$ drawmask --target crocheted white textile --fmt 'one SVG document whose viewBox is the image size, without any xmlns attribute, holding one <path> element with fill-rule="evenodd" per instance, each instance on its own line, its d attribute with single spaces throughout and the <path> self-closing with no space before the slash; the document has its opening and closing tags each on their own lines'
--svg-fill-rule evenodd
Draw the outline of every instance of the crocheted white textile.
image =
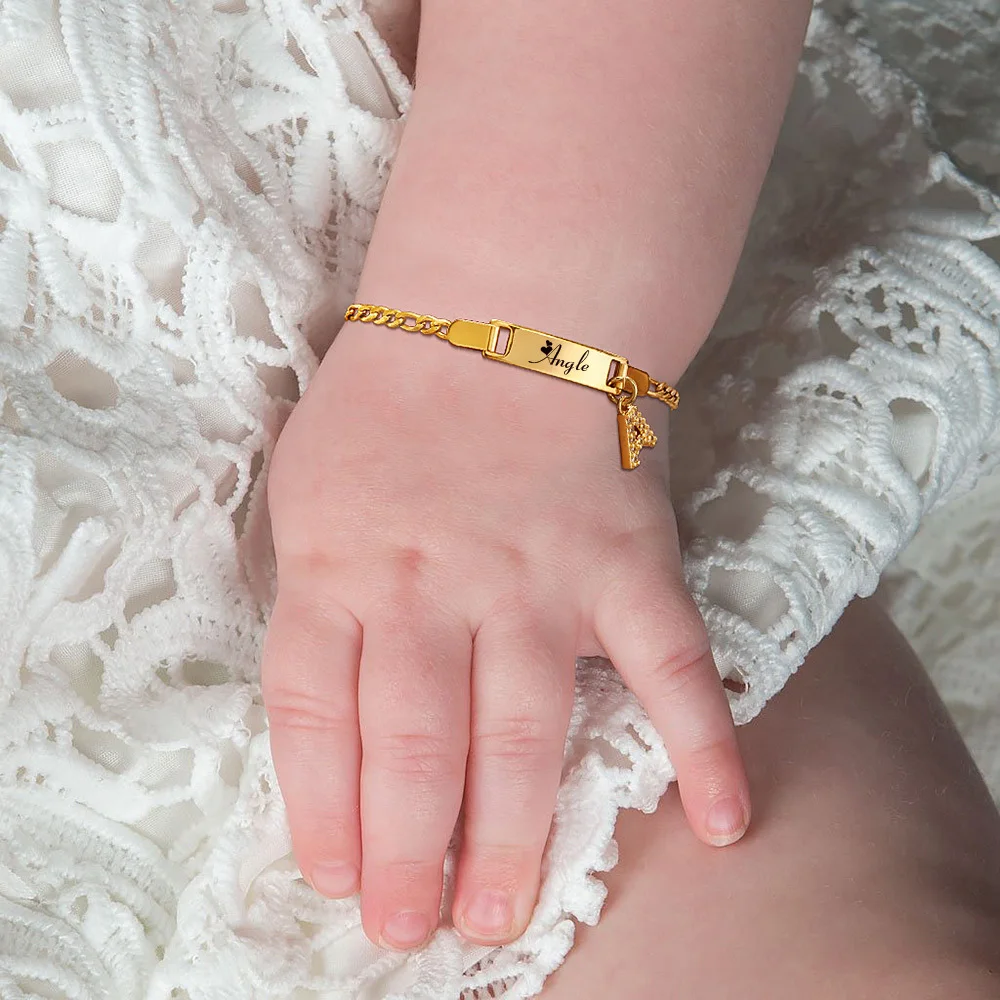
<svg viewBox="0 0 1000 1000">
<path fill-rule="evenodd" d="M 465 944 L 447 928 L 414 957 L 380 952 L 361 933 L 356 900 L 322 901 L 298 877 L 271 765 L 256 673 L 272 578 L 261 477 L 277 433 L 350 301 L 412 90 L 359 0 L 0 0 L 0 816 L 0 996 L 62 998 L 420 1000 L 533 996 L 572 944 L 574 921 L 596 922 L 605 891 L 593 874 L 615 864 L 613 826 L 619 807 L 652 809 L 673 773 L 653 730 L 605 663 L 582 662 L 563 781 L 538 909 L 521 941 L 493 952 Z M 722 668 L 743 673 L 750 689 L 732 699 L 737 720 L 747 722 L 783 684 L 856 593 L 870 593 L 930 509 L 968 490 L 997 457 L 1000 403 L 1000 199 L 990 191 L 1000 176 L 1000 33 L 994 0 L 924 8 L 919 0 L 874 0 L 857 15 L 838 1 L 816 10 L 786 127 L 732 295 L 716 332 L 689 375 L 671 439 L 689 582 L 704 611 Z M 930 101 L 885 59 L 917 75 Z"/>
</svg>

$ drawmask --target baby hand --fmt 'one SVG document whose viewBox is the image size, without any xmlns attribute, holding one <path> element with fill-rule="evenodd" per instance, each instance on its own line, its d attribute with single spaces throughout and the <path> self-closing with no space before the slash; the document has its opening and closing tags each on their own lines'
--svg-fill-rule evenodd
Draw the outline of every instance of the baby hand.
<svg viewBox="0 0 1000 1000">
<path fill-rule="evenodd" d="M 426 336 L 347 323 L 285 429 L 274 454 L 268 490 L 280 585 L 264 651 L 263 682 L 273 753 L 299 864 L 315 889 L 328 896 L 346 896 L 360 889 L 364 929 L 372 940 L 400 950 L 422 944 L 439 921 L 443 858 L 463 804 L 464 824 L 452 918 L 462 935 L 481 944 L 503 943 L 521 934 L 531 915 L 561 772 L 577 656 L 607 655 L 648 711 L 676 766 L 684 808 L 695 834 L 709 844 L 725 845 L 741 837 L 749 820 L 748 790 L 730 713 L 702 620 L 683 583 L 675 523 L 664 481 L 665 437 L 633 473 L 620 470 L 614 410 L 603 393 L 500 365 Z"/>
</svg>

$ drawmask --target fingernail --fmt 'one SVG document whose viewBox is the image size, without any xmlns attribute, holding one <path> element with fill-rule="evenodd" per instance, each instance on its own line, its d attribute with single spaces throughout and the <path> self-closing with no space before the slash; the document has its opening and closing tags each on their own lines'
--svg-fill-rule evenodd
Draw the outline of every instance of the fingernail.
<svg viewBox="0 0 1000 1000">
<path fill-rule="evenodd" d="M 340 898 L 353 894 L 358 889 L 359 875 L 358 867 L 346 862 L 322 862 L 317 864 L 311 869 L 310 882 L 317 891 L 323 895 L 334 898 Z"/>
<path fill-rule="evenodd" d="M 735 798 L 727 798 L 714 803 L 709 810 L 706 822 L 706 826 L 710 841 L 715 846 L 722 847 L 730 845 L 740 839 L 746 831 L 748 824 L 748 815 L 741 801 Z"/>
<path fill-rule="evenodd" d="M 411 949 L 421 944 L 428 936 L 431 929 L 430 922 L 425 914 L 415 911 L 401 911 L 389 917 L 384 923 L 381 936 L 382 942 L 392 948 L 401 949 Z"/>
<path fill-rule="evenodd" d="M 513 908 L 509 894 L 493 890 L 483 889 L 477 891 L 464 911 L 462 921 L 463 925 L 475 935 L 488 938 L 502 937 L 509 932 L 513 918 Z"/>
</svg>

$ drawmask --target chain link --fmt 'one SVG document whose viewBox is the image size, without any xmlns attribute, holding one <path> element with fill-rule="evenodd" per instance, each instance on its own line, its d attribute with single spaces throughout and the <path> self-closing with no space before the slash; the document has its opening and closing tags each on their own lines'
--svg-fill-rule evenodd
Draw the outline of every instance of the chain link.
<svg viewBox="0 0 1000 1000">
<path fill-rule="evenodd" d="M 617 390 L 614 394 L 608 394 L 611 401 L 616 404 L 618 411 L 623 414 L 635 401 L 638 395 L 638 389 L 635 381 L 627 375 L 619 375 L 609 380 L 609 384 Z"/>
<path fill-rule="evenodd" d="M 680 396 L 678 390 L 666 383 L 655 380 L 650 377 L 647 395 L 663 402 L 672 409 L 678 408 Z"/>
<path fill-rule="evenodd" d="M 447 332 L 451 321 L 377 305 L 354 303 L 345 311 L 345 320 L 385 326 L 389 328 L 436 336 L 442 339 L 447 339 Z"/>
</svg>

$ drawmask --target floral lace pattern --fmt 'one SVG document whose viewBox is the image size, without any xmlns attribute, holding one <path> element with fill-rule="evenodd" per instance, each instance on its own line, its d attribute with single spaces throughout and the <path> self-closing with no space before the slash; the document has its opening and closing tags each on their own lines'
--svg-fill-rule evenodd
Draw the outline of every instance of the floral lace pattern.
<svg viewBox="0 0 1000 1000">
<path fill-rule="evenodd" d="M 616 862 L 613 828 L 619 808 L 652 809 L 674 773 L 647 719 L 603 661 L 581 661 L 562 786 L 536 916 L 519 942 L 493 951 L 468 945 L 447 927 L 413 957 L 382 952 L 363 937 L 356 900 L 321 900 L 298 875 L 271 764 L 256 670 L 274 580 L 262 486 L 273 442 L 350 302 L 413 92 L 360 0 L 0 0 L 0 617 L 0 996 L 62 998 L 440 1000 L 531 997 L 572 946 L 574 921 L 596 922 L 605 891 L 596 876 Z M 969 490 L 996 461 L 1000 415 L 1000 206 L 996 186 L 998 88 L 973 72 L 970 52 L 996 51 L 1000 37 L 987 0 L 938 13 L 914 0 L 821 5 L 816 9 L 786 125 L 735 286 L 713 337 L 689 374 L 671 445 L 689 582 L 707 618 L 721 666 L 748 683 L 730 696 L 739 722 L 755 716 L 857 593 L 869 593 L 931 510 Z M 901 8 L 917 11 L 904 40 L 892 17 Z M 938 79 L 935 58 L 952 59 L 953 72 Z"/>
</svg>

